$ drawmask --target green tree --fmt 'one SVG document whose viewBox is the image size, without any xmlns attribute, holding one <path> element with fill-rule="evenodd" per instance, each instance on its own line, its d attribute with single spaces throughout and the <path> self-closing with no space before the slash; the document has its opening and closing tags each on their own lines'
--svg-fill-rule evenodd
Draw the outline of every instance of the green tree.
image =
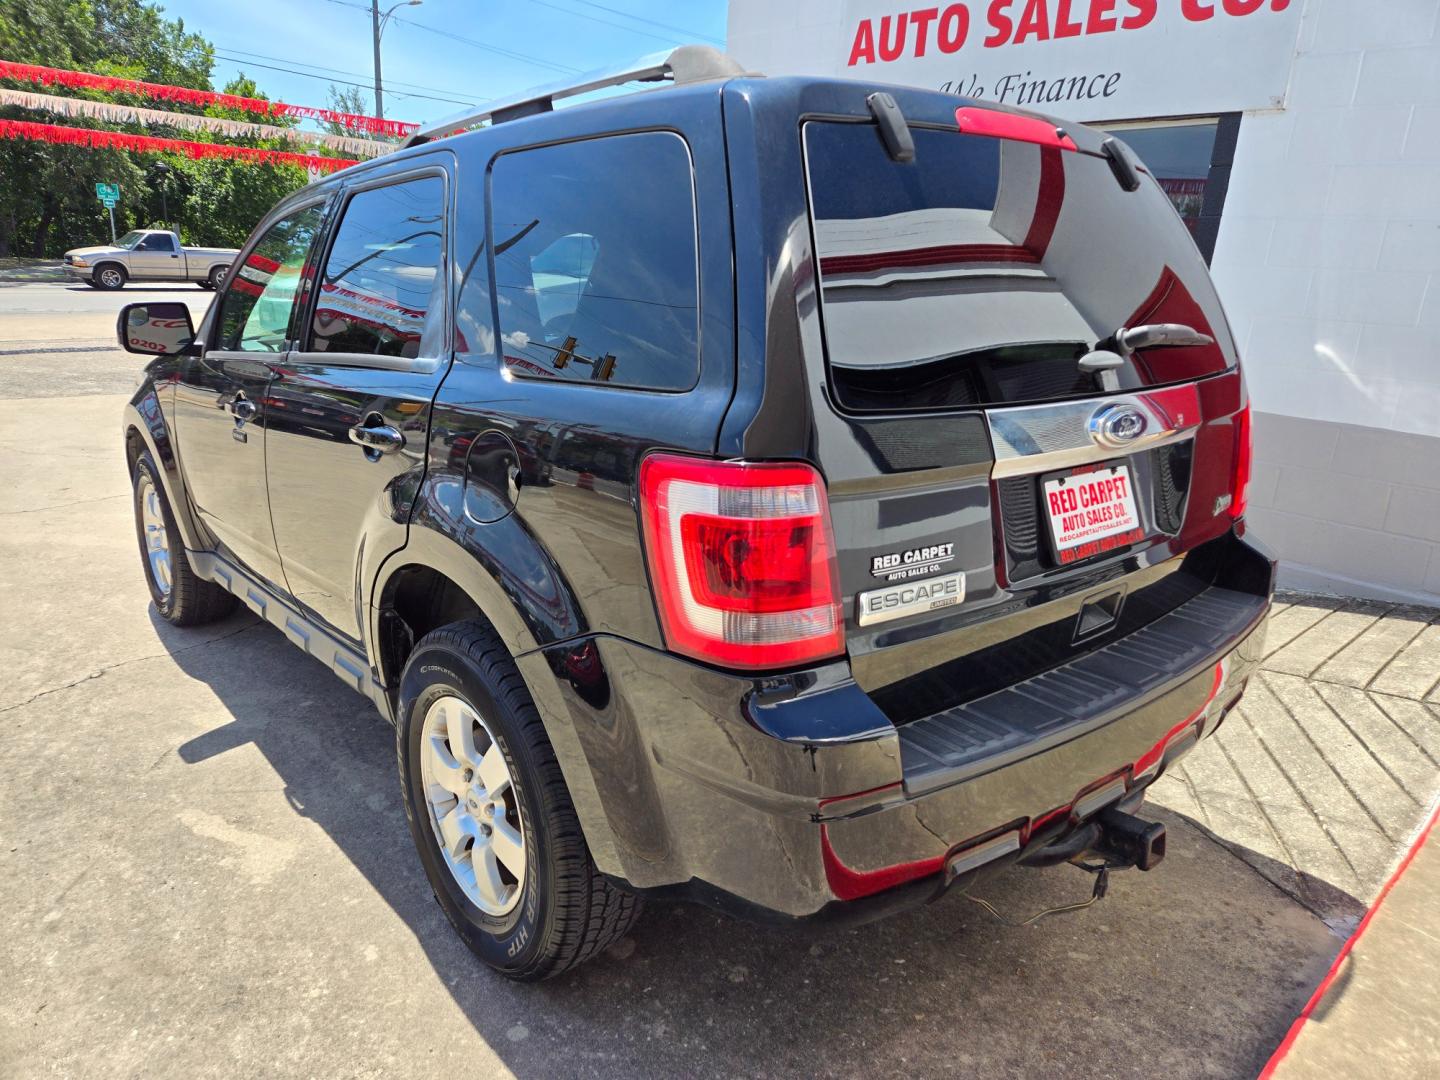
<svg viewBox="0 0 1440 1080">
<path fill-rule="evenodd" d="M 93 193 L 96 181 L 120 183 L 123 195 L 116 211 L 116 229 L 161 224 L 162 204 L 157 184 L 164 184 L 170 214 L 188 243 L 236 245 L 275 200 L 306 182 L 304 171 L 293 166 L 269 166 L 214 159 L 195 161 L 181 155 L 142 154 L 3 139 L 0 143 L 0 255 L 50 256 L 108 236 L 108 217 Z M 161 6 L 139 0 L 0 0 L 0 57 L 19 62 L 69 68 L 207 90 L 212 88 L 213 46 L 200 35 L 187 30 L 182 20 L 165 18 Z M 176 127 L 109 124 L 0 107 L 0 117 L 71 126 L 100 127 L 199 142 L 232 140 Z M 256 120 L 252 113 L 168 102 L 161 105 L 140 97 L 54 87 L 48 93 L 118 101 L 152 108 Z M 253 80 L 241 76 L 224 88 L 226 92 L 264 98 Z M 246 139 L 247 144 L 279 149 L 300 149 L 284 139 Z M 293 119 L 269 118 L 270 126 L 294 127 Z M 3 83 L 33 90 L 30 83 Z M 153 167 L 162 159 L 169 173 Z"/>
<path fill-rule="evenodd" d="M 340 87 L 332 83 L 328 90 L 328 108 L 334 111 L 360 115 L 370 115 L 370 99 L 356 86 Z M 341 123 L 326 121 L 321 125 L 329 134 L 342 136 L 354 133 Z"/>
</svg>

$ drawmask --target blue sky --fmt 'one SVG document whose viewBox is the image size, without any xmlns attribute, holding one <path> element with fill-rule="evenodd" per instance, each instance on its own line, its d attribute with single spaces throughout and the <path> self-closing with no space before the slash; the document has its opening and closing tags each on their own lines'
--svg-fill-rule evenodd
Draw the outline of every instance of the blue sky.
<svg viewBox="0 0 1440 1080">
<path fill-rule="evenodd" d="M 422 5 L 400 7 L 384 31 L 382 56 L 386 117 L 421 122 L 458 111 L 464 102 L 478 102 L 676 45 L 724 42 L 727 0 L 423 0 Z M 217 56 L 213 80 L 218 89 L 242 69 L 273 99 L 299 104 L 325 106 L 330 81 L 363 83 L 369 111 L 373 68 L 369 0 L 161 0 L 164 11 L 215 43 Z M 309 72 L 309 77 L 271 68 Z M 381 3 L 382 14 L 396 0 Z"/>
</svg>

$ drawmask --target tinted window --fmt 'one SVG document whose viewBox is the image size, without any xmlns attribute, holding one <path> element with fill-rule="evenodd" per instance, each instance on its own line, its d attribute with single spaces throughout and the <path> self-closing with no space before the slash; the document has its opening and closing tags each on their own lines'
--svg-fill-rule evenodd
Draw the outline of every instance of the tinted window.
<svg viewBox="0 0 1440 1080">
<path fill-rule="evenodd" d="M 165 234 L 154 233 L 146 236 L 139 244 L 135 250 L 148 251 L 174 252 L 175 248 L 173 237 Z"/>
<path fill-rule="evenodd" d="M 1216 345 L 1140 349 L 1116 372 L 1119 390 L 1185 380 L 1224 369 L 1231 346 L 1221 309 L 1202 260 L 1161 189 L 1148 178 L 1138 192 L 1125 193 L 1103 159 L 1026 142 L 915 128 L 916 161 L 904 164 L 892 161 L 874 125 L 810 122 L 804 133 L 827 353 L 835 394 L 847 407 L 877 411 L 930 409 L 1094 395 L 1112 388 L 1098 373 L 1080 370 L 1076 361 L 1125 327 L 1178 322 L 1216 339 Z"/>
<path fill-rule="evenodd" d="M 490 223 L 502 355 L 517 374 L 672 390 L 692 387 L 698 375 L 698 293 L 694 199 L 689 152 L 678 135 L 640 132 L 502 155 L 492 169 Z"/>
<path fill-rule="evenodd" d="M 445 179 L 434 176 L 362 191 L 352 196 L 344 211 L 322 275 L 307 350 L 412 358 L 422 353 L 422 340 L 428 313 L 439 309 L 444 227 Z"/>
<path fill-rule="evenodd" d="M 276 352 L 284 349 L 292 309 L 306 257 L 323 220 L 323 207 L 316 205 L 280 220 L 264 234 L 251 253 L 233 271 L 222 301 L 217 348 L 225 350 Z"/>
</svg>

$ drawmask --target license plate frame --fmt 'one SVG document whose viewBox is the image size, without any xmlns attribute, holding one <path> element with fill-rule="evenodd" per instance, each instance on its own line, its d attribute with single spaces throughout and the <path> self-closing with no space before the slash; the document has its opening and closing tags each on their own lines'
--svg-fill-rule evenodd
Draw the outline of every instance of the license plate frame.
<svg viewBox="0 0 1440 1080">
<path fill-rule="evenodd" d="M 1055 561 L 1062 566 L 1069 566 L 1142 542 L 1147 535 L 1133 483 L 1134 471 L 1128 461 L 1110 461 L 1044 475 L 1040 479 L 1039 494 Z M 1096 514 L 1115 514 L 1114 522 L 1095 521 Z"/>
</svg>

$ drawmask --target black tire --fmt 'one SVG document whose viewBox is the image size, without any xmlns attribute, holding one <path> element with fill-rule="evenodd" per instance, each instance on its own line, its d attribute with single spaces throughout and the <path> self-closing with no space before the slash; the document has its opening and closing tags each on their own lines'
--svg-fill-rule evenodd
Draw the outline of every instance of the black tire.
<svg viewBox="0 0 1440 1080">
<path fill-rule="evenodd" d="M 115 291 L 123 288 L 128 279 L 128 273 L 123 266 L 113 263 L 103 263 L 94 268 L 91 281 L 95 288 L 107 291 Z"/>
<path fill-rule="evenodd" d="M 208 291 L 213 291 L 215 287 L 207 280 L 203 280 L 195 282 L 196 285 L 203 290 Z"/>
<path fill-rule="evenodd" d="M 211 269 L 204 286 L 211 289 L 219 289 L 223 284 L 229 272 L 229 268 L 224 266 L 216 266 Z"/>
<path fill-rule="evenodd" d="M 508 652 L 489 625 L 469 620 L 431 632 L 417 644 L 402 674 L 397 732 L 397 760 L 410 830 L 435 898 L 460 937 L 482 961 L 510 979 L 534 982 L 557 975 L 600 953 L 629 930 L 641 911 L 641 899 L 612 885 L 594 866 L 560 769 L 538 713 Z M 436 699 L 457 696 L 481 717 L 504 755 L 519 808 L 526 859 L 523 889 L 514 908 L 503 916 L 490 916 L 468 898 L 444 859 L 433 827 L 421 775 L 421 742 L 425 715 Z"/>
<path fill-rule="evenodd" d="M 195 626 L 217 621 L 233 611 L 236 599 L 230 593 L 214 583 L 199 578 L 191 568 L 157 468 L 148 451 L 142 451 L 134 466 L 132 480 L 136 530 L 145 578 L 157 611 L 169 622 L 178 626 Z M 150 557 L 144 500 L 153 492 L 168 540 L 169 585 L 168 590 L 158 578 Z"/>
</svg>

